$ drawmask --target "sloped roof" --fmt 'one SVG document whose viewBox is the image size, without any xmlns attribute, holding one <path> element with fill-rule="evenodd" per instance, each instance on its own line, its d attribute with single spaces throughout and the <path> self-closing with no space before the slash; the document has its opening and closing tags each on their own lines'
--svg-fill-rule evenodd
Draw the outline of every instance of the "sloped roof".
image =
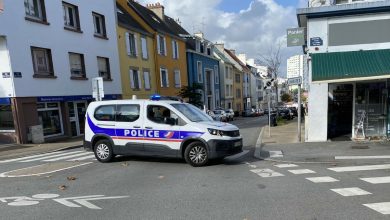
<svg viewBox="0 0 390 220">
<path fill-rule="evenodd" d="M 125 8 L 118 4 L 116 4 L 117 10 L 118 8 L 117 12 L 118 24 L 123 27 L 128 29 L 137 31 L 142 32 L 146 34 L 148 34 L 148 31 L 143 28 L 131 15 L 126 12 Z"/>
<path fill-rule="evenodd" d="M 238 57 L 233 53 L 229 50 L 227 49 L 225 49 L 225 53 L 226 51 L 229 55 L 230 56 L 243 68 L 243 72 L 244 71 L 250 72 L 251 71 Z"/>
<path fill-rule="evenodd" d="M 215 48 L 214 51 L 220 59 L 224 61 L 224 63 L 227 63 L 232 64 L 230 60 L 225 56 L 223 52 L 222 52 L 217 48 Z"/>
</svg>

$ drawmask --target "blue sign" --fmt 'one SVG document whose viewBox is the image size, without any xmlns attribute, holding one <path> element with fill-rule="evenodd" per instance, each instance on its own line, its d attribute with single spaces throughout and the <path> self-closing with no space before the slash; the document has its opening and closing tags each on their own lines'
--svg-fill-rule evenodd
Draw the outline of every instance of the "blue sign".
<svg viewBox="0 0 390 220">
<path fill-rule="evenodd" d="M 0 104 L 5 105 L 10 105 L 11 103 L 11 99 L 9 98 L 0 98 Z"/>
<path fill-rule="evenodd" d="M 14 78 L 22 78 L 22 73 L 20 72 L 14 72 Z"/>
<path fill-rule="evenodd" d="M 76 96 L 49 96 L 37 97 L 37 101 L 40 102 L 60 102 L 69 101 L 88 100 L 93 100 L 92 95 L 80 95 Z M 115 100 L 120 98 L 120 95 L 116 94 L 112 94 L 110 95 L 105 95 L 104 100 Z"/>
<path fill-rule="evenodd" d="M 322 46 L 323 44 L 323 40 L 319 37 L 312 37 L 314 38 L 310 38 L 310 46 Z"/>
<path fill-rule="evenodd" d="M 3 72 L 2 75 L 3 78 L 10 78 L 10 72 Z"/>
</svg>

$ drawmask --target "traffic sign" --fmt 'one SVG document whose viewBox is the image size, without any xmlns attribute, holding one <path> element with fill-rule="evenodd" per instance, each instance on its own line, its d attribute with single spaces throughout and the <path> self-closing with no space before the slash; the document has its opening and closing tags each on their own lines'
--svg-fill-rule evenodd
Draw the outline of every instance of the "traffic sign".
<svg viewBox="0 0 390 220">
<path fill-rule="evenodd" d="M 92 95 L 96 100 L 97 101 L 101 101 L 104 96 L 103 79 L 102 77 L 96 77 L 92 79 Z"/>
<path fill-rule="evenodd" d="M 288 85 L 298 85 L 302 84 L 302 77 L 298 76 L 300 77 L 289 78 L 287 82 Z"/>
</svg>

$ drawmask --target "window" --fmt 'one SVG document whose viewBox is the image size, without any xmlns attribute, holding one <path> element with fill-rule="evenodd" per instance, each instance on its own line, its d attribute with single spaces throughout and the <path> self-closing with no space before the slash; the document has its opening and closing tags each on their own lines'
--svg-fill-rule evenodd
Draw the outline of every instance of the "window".
<svg viewBox="0 0 390 220">
<path fill-rule="evenodd" d="M 179 46 L 177 41 L 176 40 L 172 40 L 172 47 L 173 55 L 173 59 L 178 59 L 179 57 Z"/>
<path fill-rule="evenodd" d="M 200 43 L 200 53 L 204 53 L 204 44 L 202 43 Z"/>
<path fill-rule="evenodd" d="M 63 129 L 61 115 L 60 107 L 59 103 L 38 103 L 38 117 L 39 121 L 43 128 L 43 133 L 45 137 L 52 136 L 62 135 L 63 133 Z"/>
<path fill-rule="evenodd" d="M 115 105 L 103 105 L 105 106 L 101 106 L 96 109 L 94 114 L 94 118 L 99 121 L 115 121 Z"/>
<path fill-rule="evenodd" d="M 207 47 L 207 55 L 209 55 L 210 57 L 211 53 L 211 48 L 209 47 Z"/>
<path fill-rule="evenodd" d="M 80 30 L 80 25 L 78 8 L 77 6 L 64 2 L 62 2 L 64 14 L 64 22 L 65 28 L 68 28 L 76 30 Z"/>
<path fill-rule="evenodd" d="M 69 55 L 70 70 L 71 74 L 71 78 L 86 78 L 84 59 L 84 58 L 83 54 L 73 53 L 70 52 Z"/>
<path fill-rule="evenodd" d="M 169 85 L 168 74 L 167 69 L 163 68 L 160 68 L 160 72 L 161 86 L 162 88 L 166 87 L 165 88 L 169 87 Z"/>
<path fill-rule="evenodd" d="M 170 104 L 187 118 L 191 121 L 193 122 L 208 121 L 212 121 L 207 114 L 196 107 L 190 104 L 186 104 L 182 103 L 184 104 Z"/>
<path fill-rule="evenodd" d="M 235 81 L 236 83 L 240 83 L 240 74 L 235 74 Z"/>
<path fill-rule="evenodd" d="M 198 82 L 201 83 L 203 82 L 203 73 L 202 62 L 198 61 L 197 64 L 197 70 Z"/>
<path fill-rule="evenodd" d="M 140 106 L 138 105 L 117 105 L 116 118 L 115 118 L 117 122 L 133 122 L 139 119 L 140 115 Z"/>
<path fill-rule="evenodd" d="M 93 15 L 94 29 L 94 35 L 98 37 L 101 37 L 106 38 L 106 33 L 105 20 L 104 16 L 93 12 L 92 15 Z"/>
<path fill-rule="evenodd" d="M 137 42 L 136 38 L 137 39 L 135 34 L 131 33 L 126 33 L 126 41 L 127 53 L 129 56 L 133 56 L 136 57 L 138 53 Z"/>
<path fill-rule="evenodd" d="M 236 98 L 241 98 L 241 90 L 240 89 L 236 89 Z"/>
<path fill-rule="evenodd" d="M 14 130 L 14 124 L 12 110 L 11 105 L 0 105 L 0 130 Z"/>
<path fill-rule="evenodd" d="M 26 17 L 33 20 L 37 20 L 39 21 L 46 22 L 46 17 L 44 1 L 42 0 L 26 0 L 24 1 Z"/>
<path fill-rule="evenodd" d="M 147 41 L 146 37 L 142 36 L 141 37 L 141 42 L 142 54 L 142 58 L 144 59 L 148 59 L 148 52 Z"/>
<path fill-rule="evenodd" d="M 181 83 L 180 70 L 175 70 L 174 72 L 175 86 L 176 88 L 180 88 L 181 87 Z"/>
<path fill-rule="evenodd" d="M 139 90 L 141 87 L 140 72 L 138 70 L 134 69 L 130 69 L 130 78 L 131 88 L 134 89 Z"/>
<path fill-rule="evenodd" d="M 219 78 L 219 74 L 218 67 L 216 64 L 214 67 L 215 80 L 215 84 L 219 84 L 219 80 L 220 82 Z"/>
<path fill-rule="evenodd" d="M 177 119 L 176 121 L 176 125 L 179 118 L 175 113 L 171 111 L 167 108 L 163 106 L 153 105 L 148 105 L 147 108 L 147 117 L 149 120 L 159 124 L 168 124 L 168 118 L 172 118 Z"/>
<path fill-rule="evenodd" d="M 109 59 L 104 57 L 97 57 L 98 65 L 99 76 L 103 78 L 103 80 L 111 80 L 110 69 L 109 63 Z"/>
<path fill-rule="evenodd" d="M 196 52 L 200 52 L 200 49 L 201 45 L 200 47 L 201 42 L 197 40 L 196 43 Z"/>
<path fill-rule="evenodd" d="M 228 84 L 227 86 L 226 84 L 225 89 L 225 96 L 229 96 L 229 89 L 230 89 Z"/>
<path fill-rule="evenodd" d="M 228 79 L 229 77 L 229 76 L 228 69 L 229 71 L 228 67 L 225 67 L 225 79 Z"/>
<path fill-rule="evenodd" d="M 151 89 L 150 80 L 150 72 L 148 70 L 144 70 L 143 72 L 144 80 L 144 87 L 146 90 L 150 90 Z"/>
<path fill-rule="evenodd" d="M 53 70 L 52 61 L 51 50 L 49 49 L 35 47 L 31 47 L 33 64 L 34 68 L 34 76 L 49 76 L 49 77 L 54 75 Z"/>
<path fill-rule="evenodd" d="M 164 36 L 160 35 L 158 35 L 157 38 L 157 46 L 158 54 L 166 56 L 166 40 Z"/>
<path fill-rule="evenodd" d="M 216 89 L 216 107 L 220 107 L 220 93 L 219 89 Z"/>
</svg>

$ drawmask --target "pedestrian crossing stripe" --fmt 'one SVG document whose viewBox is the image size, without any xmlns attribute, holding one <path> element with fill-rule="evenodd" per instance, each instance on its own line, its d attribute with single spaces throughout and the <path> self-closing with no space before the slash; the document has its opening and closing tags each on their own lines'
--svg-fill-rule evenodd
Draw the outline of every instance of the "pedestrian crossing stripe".
<svg viewBox="0 0 390 220">
<path fill-rule="evenodd" d="M 335 182 L 340 181 L 336 179 L 328 176 L 323 176 L 325 177 L 317 177 L 305 178 L 308 180 L 315 183 L 324 183 Z"/>
<path fill-rule="evenodd" d="M 363 204 L 363 205 L 380 213 L 386 215 L 390 215 L 390 202 L 382 202 L 384 203 L 379 203 Z"/>
<path fill-rule="evenodd" d="M 52 152 L 34 155 L 17 158 L 0 161 L 0 164 L 3 163 L 19 162 L 23 163 L 39 161 L 50 162 L 58 161 L 62 160 L 71 161 L 80 161 L 95 158 L 95 156 L 93 152 L 80 151 L 73 151 L 69 152 L 61 151 L 55 151 L 57 152 Z"/>
<path fill-rule="evenodd" d="M 361 180 L 374 184 L 389 183 L 390 183 L 390 176 L 386 176 L 384 177 L 376 177 L 364 178 L 360 178 Z"/>
<path fill-rule="evenodd" d="M 357 187 L 353 187 L 351 188 L 346 188 L 330 189 L 330 190 L 335 192 L 341 195 L 346 197 L 353 196 L 368 195 L 373 193 L 368 192 Z"/>
<path fill-rule="evenodd" d="M 330 170 L 337 172 L 345 172 L 362 171 L 377 170 L 386 169 L 390 169 L 390 164 L 383 164 L 379 165 L 372 165 L 354 166 L 341 167 L 331 168 L 327 168 Z"/>
</svg>

